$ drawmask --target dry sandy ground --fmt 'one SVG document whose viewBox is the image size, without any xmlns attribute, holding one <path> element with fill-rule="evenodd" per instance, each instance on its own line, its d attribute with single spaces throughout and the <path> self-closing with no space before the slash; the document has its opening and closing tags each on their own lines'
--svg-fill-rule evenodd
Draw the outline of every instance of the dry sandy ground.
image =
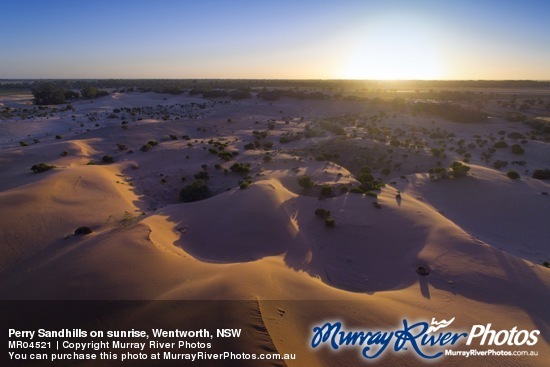
<svg viewBox="0 0 550 367">
<path fill-rule="evenodd" d="M 287 365 L 333 366 L 365 364 L 358 349 L 333 353 L 326 348 L 312 353 L 308 346 L 312 326 L 330 320 L 342 320 L 346 325 L 375 330 L 397 327 L 403 317 L 411 320 L 456 319 L 461 326 L 492 323 L 495 329 L 541 330 L 541 337 L 536 347 L 515 349 L 539 350 L 539 357 L 484 358 L 483 366 L 546 366 L 550 356 L 550 270 L 540 264 L 550 260 L 548 220 L 550 212 L 549 182 L 530 178 L 524 171 L 550 167 L 549 143 L 529 140 L 519 171 L 523 178 L 513 181 L 481 159 L 479 148 L 473 151 L 468 177 L 431 181 L 426 170 L 440 160 L 424 149 L 416 157 L 411 151 L 396 147 L 393 161 L 402 165 L 383 178 L 387 184 L 377 197 L 339 191 L 340 186 L 358 186 L 353 174 L 335 161 L 319 161 L 307 154 L 309 147 L 331 139 L 331 135 L 280 144 L 278 138 L 285 133 L 303 131 L 305 125 L 325 117 L 377 113 L 366 103 L 339 101 L 300 101 L 285 99 L 269 103 L 257 99 L 225 103 L 185 97 L 135 93 L 125 93 L 73 104 L 74 110 L 58 111 L 45 117 L 10 118 L 0 122 L 0 164 L 2 175 L 0 182 L 0 298 L 7 299 L 252 300 L 247 307 L 233 311 L 235 319 L 248 318 L 262 335 L 249 335 L 250 350 L 260 349 L 299 354 L 300 362 L 287 361 Z M 474 134 L 496 136 L 498 130 L 528 132 L 527 126 L 496 119 L 484 124 L 459 124 L 438 119 L 396 114 L 377 124 L 405 130 L 413 126 L 444 129 L 471 143 Z M 179 203 L 179 190 L 205 169 L 210 176 L 209 185 L 216 196 L 192 203 Z M 318 189 L 304 190 L 297 183 L 297 177 L 308 174 L 316 184 L 331 184 L 339 194 L 320 200 Z M 410 366 L 423 364 L 409 353 L 387 354 L 380 365 Z M 253 131 L 269 131 L 271 150 L 244 150 L 244 145 L 253 141 Z M 229 169 L 234 162 L 251 163 L 252 184 L 246 189 L 238 189 L 243 177 Z M 226 144 L 225 150 L 240 152 L 228 163 L 208 151 L 213 145 L 211 141 Z M 479 366 L 480 359 L 447 357 L 444 366 Z M 313 213 L 318 208 L 329 209 L 337 225 L 332 229 Z M 2 100 L 3 106 L 32 108 L 24 97 Z M 37 175 L 29 167 L 43 161 L 57 168 Z M 79 226 L 90 226 L 94 232 L 84 236 L 72 235 Z M 511 161 L 518 158 L 508 152 L 498 151 L 495 157 Z M 160 143 L 145 153 L 139 148 L 151 139 Z M 421 276 L 415 271 L 419 265 L 431 268 L 430 276 Z M 114 156 L 113 164 L 102 164 L 101 159 L 106 154 Z M 353 142 L 370 146 L 360 132 Z M 448 150 L 445 162 L 460 158 Z M 145 108 L 133 114 L 123 108 Z M 262 159 L 267 153 L 272 158 L 268 163 Z M 273 130 L 267 129 L 270 121 L 276 123 Z M 109 118 L 115 108 L 123 110 Z"/>
</svg>

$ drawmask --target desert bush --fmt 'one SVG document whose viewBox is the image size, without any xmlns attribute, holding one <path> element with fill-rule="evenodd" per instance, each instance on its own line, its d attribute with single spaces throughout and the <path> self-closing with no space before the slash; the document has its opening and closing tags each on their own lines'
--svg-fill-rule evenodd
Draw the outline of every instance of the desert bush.
<svg viewBox="0 0 550 367">
<path fill-rule="evenodd" d="M 515 144 L 511 146 L 511 150 L 513 154 L 520 155 L 524 153 L 525 151 L 522 146 L 518 144 Z"/>
<path fill-rule="evenodd" d="M 456 178 L 466 176 L 468 171 L 470 170 L 470 167 L 460 162 L 455 161 L 451 163 L 450 168 L 452 177 Z"/>
<path fill-rule="evenodd" d="M 200 171 L 194 175 L 195 179 L 202 180 L 208 180 L 210 177 L 208 173 L 209 172 L 204 171 Z"/>
<path fill-rule="evenodd" d="M 233 158 L 233 154 L 230 152 L 224 151 L 220 151 L 222 152 L 217 153 L 217 156 L 225 161 L 229 161 Z"/>
<path fill-rule="evenodd" d="M 251 183 L 249 181 L 245 181 L 241 183 L 239 187 L 242 190 L 247 189 L 250 185 Z"/>
<path fill-rule="evenodd" d="M 434 167 L 429 169 L 429 175 L 432 180 L 437 179 L 443 179 L 448 178 L 448 174 L 447 170 L 443 167 Z"/>
<path fill-rule="evenodd" d="M 23 142 L 25 141 L 21 141 L 19 142 L 20 146 L 24 147 L 29 145 L 27 144 L 29 143 Z"/>
<path fill-rule="evenodd" d="M 525 139 L 525 136 L 522 134 L 518 132 L 512 132 L 508 134 L 507 137 L 513 139 Z"/>
<path fill-rule="evenodd" d="M 550 179 L 550 169 L 538 169 L 534 171 L 532 177 L 536 179 L 547 180 L 545 179 Z"/>
<path fill-rule="evenodd" d="M 497 160 L 493 163 L 493 167 L 497 169 L 499 169 L 507 166 L 509 162 L 501 160 Z"/>
<path fill-rule="evenodd" d="M 493 146 L 494 148 L 499 149 L 507 148 L 508 146 L 508 144 L 504 141 L 500 141 L 496 142 Z"/>
<path fill-rule="evenodd" d="M 55 139 L 59 139 L 57 140 L 62 139 L 62 136 L 58 134 L 58 135 L 55 136 Z"/>
<path fill-rule="evenodd" d="M 104 155 L 102 158 L 102 162 L 105 163 L 113 163 L 115 160 L 113 156 L 109 155 Z"/>
<path fill-rule="evenodd" d="M 320 193 L 322 197 L 328 197 L 332 196 L 333 192 L 333 190 L 331 186 L 329 185 L 323 185 L 321 188 L 321 189 Z"/>
<path fill-rule="evenodd" d="M 180 200 L 184 202 L 192 202 L 202 200 L 210 197 L 211 193 L 209 189 L 205 180 L 200 179 L 196 179 L 191 183 L 183 188 L 180 193 Z"/>
<path fill-rule="evenodd" d="M 310 177 L 306 175 L 304 175 L 297 178 L 298 183 L 301 187 L 305 189 L 309 189 L 313 187 L 314 185 L 314 184 Z"/>
<path fill-rule="evenodd" d="M 520 177 L 520 175 L 515 171 L 511 170 L 507 172 L 507 177 L 508 177 L 512 179 L 519 179 Z"/>
<path fill-rule="evenodd" d="M 149 140 L 147 143 L 140 148 L 141 151 L 146 152 L 150 150 L 155 146 L 159 144 L 158 143 L 156 140 Z"/>
<path fill-rule="evenodd" d="M 375 179 L 368 167 L 363 167 L 359 174 L 357 178 L 361 184 L 361 188 L 364 192 L 376 190 L 380 190 L 385 184 L 382 182 Z"/>
<path fill-rule="evenodd" d="M 34 103 L 38 105 L 61 104 L 66 103 L 67 95 L 72 96 L 68 89 L 59 83 L 49 82 L 40 82 L 32 84 L 31 91 L 34 97 Z"/>
<path fill-rule="evenodd" d="M 256 148 L 256 144 L 254 143 L 248 143 L 244 145 L 244 149 L 247 150 L 252 150 Z"/>
<path fill-rule="evenodd" d="M 315 214 L 316 216 L 324 219 L 329 218 L 331 213 L 330 210 L 325 209 L 323 208 L 319 208 L 315 210 Z"/>
<path fill-rule="evenodd" d="M 229 95 L 232 99 L 237 100 L 247 99 L 252 97 L 252 95 L 249 89 L 247 88 L 242 88 L 244 89 L 239 89 L 231 91 L 229 94 Z"/>
<path fill-rule="evenodd" d="M 326 218 L 325 219 L 325 225 L 328 227 L 335 227 L 336 223 L 334 219 L 330 217 Z"/>
<path fill-rule="evenodd" d="M 91 86 L 87 86 L 80 91 L 82 98 L 89 99 L 95 98 L 108 95 L 110 93 L 104 90 L 100 90 L 95 87 Z"/>
<path fill-rule="evenodd" d="M 243 174 L 247 174 L 250 172 L 251 168 L 250 164 L 248 163 L 234 163 L 230 168 L 231 171 L 236 173 Z"/>
<path fill-rule="evenodd" d="M 265 155 L 264 157 L 263 155 L 262 161 L 266 163 L 272 161 L 272 160 L 271 156 L 267 155 Z"/>
<path fill-rule="evenodd" d="M 44 163 L 39 163 L 32 166 L 31 169 L 34 173 L 41 173 L 55 168 L 55 166 Z"/>
</svg>

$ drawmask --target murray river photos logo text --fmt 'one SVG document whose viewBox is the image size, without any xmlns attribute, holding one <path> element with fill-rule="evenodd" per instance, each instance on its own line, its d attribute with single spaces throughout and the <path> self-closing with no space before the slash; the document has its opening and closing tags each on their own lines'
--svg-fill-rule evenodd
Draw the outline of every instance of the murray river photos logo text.
<svg viewBox="0 0 550 367">
<path fill-rule="evenodd" d="M 412 323 L 405 319 L 401 320 L 403 324 L 394 330 L 346 330 L 341 322 L 327 322 L 320 326 L 314 326 L 310 345 L 314 349 L 324 345 L 335 350 L 343 348 L 358 348 L 365 359 L 375 359 L 390 351 L 397 353 L 404 351 L 412 351 L 422 358 L 427 359 L 437 359 L 445 354 L 445 350 L 456 345 L 464 344 L 468 346 L 474 345 L 487 346 L 534 346 L 538 342 L 539 330 L 518 330 L 516 326 L 508 330 L 495 330 L 490 323 L 483 325 L 473 325 L 469 332 L 463 331 L 447 330 L 455 319 L 437 321 L 433 318 L 431 323 L 423 321 Z"/>
</svg>

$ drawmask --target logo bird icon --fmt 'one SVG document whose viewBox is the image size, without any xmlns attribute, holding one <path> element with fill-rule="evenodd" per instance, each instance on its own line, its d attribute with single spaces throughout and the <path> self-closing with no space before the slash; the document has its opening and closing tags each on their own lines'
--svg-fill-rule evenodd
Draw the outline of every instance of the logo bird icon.
<svg viewBox="0 0 550 367">
<path fill-rule="evenodd" d="M 431 326 L 428 328 L 427 333 L 434 333 L 440 329 L 442 329 L 448 327 L 455 319 L 455 317 L 454 317 L 448 321 L 446 320 L 442 320 L 439 322 L 437 322 L 435 318 L 432 318 Z"/>
</svg>

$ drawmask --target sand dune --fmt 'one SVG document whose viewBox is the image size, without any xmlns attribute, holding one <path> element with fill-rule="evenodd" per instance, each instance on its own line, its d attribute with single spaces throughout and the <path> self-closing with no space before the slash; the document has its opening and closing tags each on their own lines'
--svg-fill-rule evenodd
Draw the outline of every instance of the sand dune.
<svg viewBox="0 0 550 367">
<path fill-rule="evenodd" d="M 395 315 L 414 318 L 460 319 L 462 324 L 491 322 L 501 328 L 540 329 L 543 340 L 537 360 L 508 359 L 509 364 L 543 366 L 549 356 L 550 328 L 548 316 L 550 270 L 539 264 L 549 259 L 547 244 L 548 197 L 540 193 L 549 191 L 548 182 L 532 179 L 510 180 L 502 172 L 474 163 L 468 177 L 432 182 L 425 172 L 400 176 L 381 190 L 377 198 L 339 190 L 359 185 L 353 174 L 341 164 L 308 158 L 306 139 L 285 147 L 277 141 L 282 134 L 300 129 L 330 111 L 365 110 L 365 105 L 334 102 L 324 106 L 321 102 L 283 100 L 274 105 L 249 103 L 209 106 L 203 119 L 184 118 L 164 121 L 153 117 L 129 122 L 127 130 L 105 118 L 100 127 L 71 136 L 22 147 L 7 143 L 0 156 L 3 178 L 0 182 L 0 203 L 3 213 L 0 225 L 0 298 L 9 299 L 231 300 L 252 300 L 245 307 L 226 313 L 233 322 L 247 317 L 256 332 L 248 336 L 250 350 L 266 350 L 301 354 L 307 365 L 351 365 L 362 362 L 359 353 L 310 352 L 306 342 L 311 326 L 326 319 L 343 318 L 348 324 L 385 328 L 395 325 Z M 90 103 L 76 104 L 76 114 L 106 111 L 127 106 L 171 105 L 182 100 L 149 94 L 127 93 L 112 95 Z M 271 136 L 274 149 L 244 150 L 255 130 L 267 130 L 254 122 L 272 114 L 282 109 L 290 116 L 306 115 L 287 124 L 279 119 Z M 178 191 L 200 171 L 208 172 L 213 198 L 182 204 Z M 308 191 L 297 185 L 297 176 L 309 175 L 317 185 L 330 184 L 336 194 L 320 199 L 318 187 Z M 240 152 L 227 163 L 208 150 L 214 141 L 228 144 L 223 148 Z M 230 170 L 234 162 L 250 163 L 250 187 L 239 190 L 239 183 L 247 178 Z M 419 361 L 396 353 L 379 363 L 400 366 L 422 365 Z M 153 302 L 134 316 L 165 323 L 176 315 L 156 316 Z M 336 225 L 330 228 L 314 211 L 319 208 L 329 209 Z M 38 174 L 30 172 L 31 165 L 41 162 L 52 164 L 57 168 Z M 540 144 L 527 167 L 545 164 Z M 445 365 L 476 365 L 476 360 L 454 359 Z M 139 148 L 151 138 L 160 143 L 145 153 Z M 87 225 L 94 231 L 87 235 L 73 235 L 76 228 Z M 103 155 L 113 155 L 115 164 L 102 164 Z M 429 277 L 417 274 L 419 265 L 431 271 Z M 198 97 L 183 102 L 207 103 Z M 426 164 L 437 158 L 425 155 Z M 496 358 L 487 363 L 498 365 Z"/>
</svg>

